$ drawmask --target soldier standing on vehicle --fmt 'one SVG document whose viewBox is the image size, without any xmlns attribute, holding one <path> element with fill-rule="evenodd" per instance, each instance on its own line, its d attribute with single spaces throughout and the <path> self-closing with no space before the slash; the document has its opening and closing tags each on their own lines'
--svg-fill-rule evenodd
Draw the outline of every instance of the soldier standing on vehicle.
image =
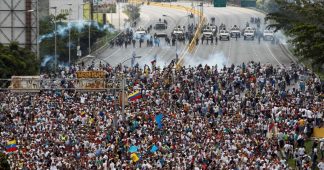
<svg viewBox="0 0 324 170">
<path fill-rule="evenodd" d="M 134 39 L 132 40 L 133 48 L 135 48 L 136 40 Z"/>
<path fill-rule="evenodd" d="M 141 38 L 139 42 L 140 44 L 139 43 L 140 47 L 140 49 L 143 41 Z"/>
</svg>

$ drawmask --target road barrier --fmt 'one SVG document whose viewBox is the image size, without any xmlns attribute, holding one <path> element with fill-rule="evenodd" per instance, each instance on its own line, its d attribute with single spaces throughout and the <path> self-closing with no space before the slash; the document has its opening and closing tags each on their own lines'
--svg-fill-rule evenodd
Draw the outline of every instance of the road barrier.
<svg viewBox="0 0 324 170">
<path fill-rule="evenodd" d="M 8 91 L 18 93 L 36 93 L 41 91 L 52 90 L 65 90 L 88 91 L 94 91 L 117 90 L 122 88 L 121 83 L 121 76 L 111 79 L 105 79 L 105 73 L 101 71 L 84 71 L 79 73 L 78 72 L 78 77 L 70 79 L 71 78 L 41 78 L 41 76 L 14 76 L 10 79 L 0 79 L 0 91 Z"/>
<path fill-rule="evenodd" d="M 193 38 L 186 48 L 180 53 L 178 63 L 177 61 L 176 68 L 178 68 L 183 65 L 184 59 L 184 57 L 189 53 L 187 52 L 191 53 L 194 52 L 196 45 L 196 40 L 201 34 L 201 29 L 203 25 L 206 21 L 206 19 L 199 10 L 196 10 L 191 7 L 184 6 L 180 5 L 173 5 L 170 3 L 151 2 L 148 2 L 141 0 L 132 0 L 127 2 L 137 4 L 143 4 L 146 2 L 147 4 L 147 5 L 174 9 L 189 12 L 193 14 L 198 16 L 200 19 L 200 21 L 198 25 L 197 24 L 197 29 L 195 33 Z"/>
<path fill-rule="evenodd" d="M 201 15 L 200 16 L 200 23 L 198 25 L 197 29 L 193 38 L 187 47 L 183 51 L 180 55 L 180 57 L 176 65 L 177 70 L 178 69 L 184 64 L 184 60 L 185 56 L 189 53 L 193 53 L 194 52 L 196 48 L 195 49 L 196 45 L 196 39 L 198 39 L 198 38 L 201 34 L 201 30 L 206 21 L 206 18 Z"/>
</svg>

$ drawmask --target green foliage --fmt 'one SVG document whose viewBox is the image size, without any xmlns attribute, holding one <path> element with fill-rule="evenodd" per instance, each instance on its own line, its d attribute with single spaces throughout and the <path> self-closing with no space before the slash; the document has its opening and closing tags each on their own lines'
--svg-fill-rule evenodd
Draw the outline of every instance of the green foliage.
<svg viewBox="0 0 324 170">
<path fill-rule="evenodd" d="M 273 12 L 277 12 L 279 8 L 278 3 L 277 5 L 276 0 L 257 0 L 256 3 L 256 7 L 261 10 L 267 13 Z"/>
<path fill-rule="evenodd" d="M 139 18 L 140 16 L 140 5 L 126 4 L 128 5 L 124 6 L 124 10 L 123 12 L 128 16 L 129 20 L 133 21 Z"/>
<path fill-rule="evenodd" d="M 7 159 L 6 155 L 0 152 L 0 169 L 3 170 L 10 170 L 10 166 L 7 160 Z"/>
<path fill-rule="evenodd" d="M 289 3 L 284 0 L 276 0 L 276 4 L 278 4 L 278 11 L 267 14 L 266 20 L 273 20 L 276 22 L 268 26 L 270 28 L 275 28 L 275 30 L 283 30 L 288 36 L 293 38 L 289 41 L 294 47 L 294 53 L 301 61 L 305 60 L 310 61 L 311 65 L 313 69 L 318 70 L 323 66 L 324 62 L 324 2 L 320 2 L 310 3 L 309 1 L 303 0 L 296 1 L 296 3 Z"/>
<path fill-rule="evenodd" d="M 39 72 L 39 64 L 35 64 L 35 63 L 39 63 L 39 59 L 36 59 L 36 55 L 29 50 L 19 47 L 17 42 L 13 42 L 8 46 L 6 46 L 0 45 L 0 77 L 3 78 L 9 78 L 14 75 L 18 76 L 25 75 L 37 75 Z"/>
</svg>

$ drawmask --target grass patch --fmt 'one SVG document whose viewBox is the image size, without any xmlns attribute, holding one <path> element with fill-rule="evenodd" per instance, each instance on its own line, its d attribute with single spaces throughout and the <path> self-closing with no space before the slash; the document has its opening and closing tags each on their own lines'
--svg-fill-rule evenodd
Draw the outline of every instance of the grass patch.
<svg viewBox="0 0 324 170">
<path fill-rule="evenodd" d="M 306 140 L 305 143 L 305 151 L 307 155 L 311 156 L 313 143 L 314 143 L 313 140 Z M 295 160 L 293 159 L 289 159 L 288 162 L 289 167 L 293 168 L 291 169 L 296 169 Z M 318 152 L 318 156 L 317 163 L 319 163 L 322 158 L 320 152 L 320 147 L 319 149 L 320 143 L 319 141 L 318 144 L 318 148 L 317 146 Z M 318 169 L 316 164 L 316 170 Z"/>
<path fill-rule="evenodd" d="M 288 162 L 289 167 L 293 168 L 291 169 L 296 169 L 295 160 L 293 159 L 289 159 Z"/>
</svg>

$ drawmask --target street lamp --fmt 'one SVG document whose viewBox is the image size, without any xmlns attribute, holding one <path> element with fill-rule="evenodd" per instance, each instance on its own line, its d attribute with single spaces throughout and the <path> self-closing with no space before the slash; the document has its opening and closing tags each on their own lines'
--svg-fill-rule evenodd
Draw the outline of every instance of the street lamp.
<svg viewBox="0 0 324 170">
<path fill-rule="evenodd" d="M 124 73 L 122 73 L 122 114 L 125 115 L 125 103 L 124 101 L 125 97 L 125 93 L 124 95 L 125 91 L 125 87 L 126 85 L 125 80 Z M 123 61 L 121 64 L 122 69 L 123 69 L 123 65 L 125 62 L 130 60 L 134 58 L 134 59 L 143 57 L 141 56 L 136 56 L 129 58 Z"/>
<path fill-rule="evenodd" d="M 38 5 L 38 1 L 36 1 L 36 10 L 27 10 L 28 13 L 36 12 L 36 55 L 37 59 L 40 59 L 39 48 L 39 12 Z"/>
<path fill-rule="evenodd" d="M 69 66 L 71 66 L 71 28 L 70 19 L 72 8 L 71 10 L 72 3 L 70 3 L 66 5 L 69 5 L 70 7 L 68 11 L 69 15 L 68 16 L 68 21 L 69 35 L 69 41 L 68 45 L 69 51 Z"/>
<path fill-rule="evenodd" d="M 89 26 L 88 33 L 89 31 L 88 40 L 88 48 L 89 54 L 88 53 L 89 58 L 91 55 L 90 56 L 91 52 L 91 33 L 90 35 L 91 31 L 91 11 L 92 13 L 91 8 L 91 4 L 89 4 Z"/>
<path fill-rule="evenodd" d="M 78 40 L 77 55 L 79 57 L 81 57 L 82 53 L 81 55 L 80 42 L 80 31 L 78 31 Z M 85 3 L 81 3 L 79 4 L 78 5 L 78 22 L 80 25 L 80 8 L 82 5 L 82 8 Z M 83 14 L 82 16 L 82 22 L 83 20 Z M 83 9 L 82 10 L 83 12 Z"/>
<path fill-rule="evenodd" d="M 56 22 L 57 8 L 56 6 L 50 8 L 55 10 L 54 17 L 54 21 L 55 33 L 54 31 L 55 41 L 54 39 L 55 43 L 55 50 L 54 48 L 55 52 L 54 56 L 55 62 L 55 73 L 57 70 L 57 26 Z"/>
</svg>

